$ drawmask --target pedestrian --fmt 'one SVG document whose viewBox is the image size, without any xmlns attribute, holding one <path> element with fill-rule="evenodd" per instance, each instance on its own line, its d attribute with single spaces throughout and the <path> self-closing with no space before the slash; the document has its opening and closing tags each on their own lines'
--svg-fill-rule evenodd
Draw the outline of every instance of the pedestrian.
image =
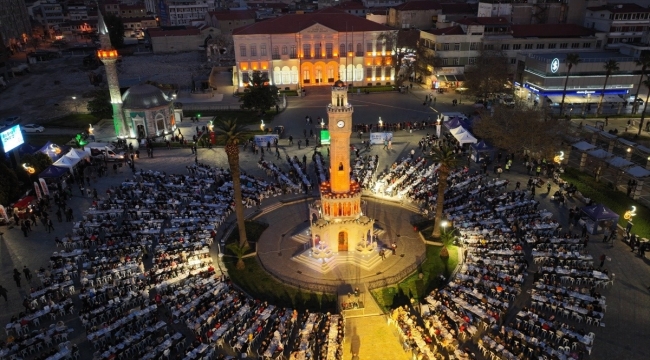
<svg viewBox="0 0 650 360">
<path fill-rule="evenodd" d="M 56 214 L 58 222 L 62 222 L 62 215 L 60 207 L 56 212 Z"/>
<path fill-rule="evenodd" d="M 394 243 L 391 243 L 391 247 L 393 255 L 396 255 L 396 250 L 397 246 L 396 243 L 392 242 Z"/>
<path fill-rule="evenodd" d="M 306 167 L 307 158 L 306 155 L 303 155 L 303 163 Z"/>
<path fill-rule="evenodd" d="M 385 254 L 385 250 L 383 249 L 382 249 L 379 254 L 382 260 L 385 260 L 386 256 Z"/>
<path fill-rule="evenodd" d="M 309 145 L 309 139 L 305 139 L 305 147 L 308 147 Z"/>
<path fill-rule="evenodd" d="M 8 302 L 7 296 L 8 294 L 8 290 L 1 285 L 0 286 L 0 296 L 2 296 L 5 300 L 5 302 Z"/>
<path fill-rule="evenodd" d="M 291 136 L 289 136 L 289 145 L 293 145 L 293 137 Z"/>
<path fill-rule="evenodd" d="M 600 264 L 599 268 L 602 268 L 604 265 L 604 263 L 607 257 L 606 258 L 606 254 L 603 253 L 600 257 L 599 260 L 600 258 Z"/>
<path fill-rule="evenodd" d="M 502 167 L 500 165 L 497 169 L 497 177 L 500 178 L 503 171 Z"/>
<path fill-rule="evenodd" d="M 27 281 L 31 281 L 32 277 L 31 272 L 25 265 L 23 268 L 23 272 Z"/>
<path fill-rule="evenodd" d="M 551 183 L 552 182 L 548 181 L 547 186 L 547 193 L 550 193 L 551 189 Z"/>
<path fill-rule="evenodd" d="M 300 140 L 298 140 L 298 149 L 301 149 L 302 141 Z"/>
<path fill-rule="evenodd" d="M 581 235 L 583 237 L 587 236 L 587 229 L 586 224 L 582 226 L 582 230 Z"/>
</svg>

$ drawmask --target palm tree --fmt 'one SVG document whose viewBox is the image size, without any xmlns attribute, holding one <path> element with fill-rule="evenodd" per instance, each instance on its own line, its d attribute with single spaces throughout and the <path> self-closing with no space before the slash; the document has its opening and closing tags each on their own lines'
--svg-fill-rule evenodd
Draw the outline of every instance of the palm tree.
<svg viewBox="0 0 650 360">
<path fill-rule="evenodd" d="M 643 85 L 648 89 L 648 95 L 646 96 L 646 100 L 644 106 L 643 112 L 642 113 L 638 131 L 637 135 L 641 135 L 641 133 L 643 126 L 645 116 L 647 108 L 648 102 L 649 99 L 650 101 L 650 79 L 647 79 L 643 81 Z"/>
<path fill-rule="evenodd" d="M 573 66 L 576 66 L 582 61 L 577 53 L 568 53 L 565 60 L 566 62 L 567 70 L 564 87 L 562 99 L 560 109 L 560 116 L 562 116 L 564 109 L 564 103 L 566 94 L 566 90 L 568 83 L 568 79 Z"/>
<path fill-rule="evenodd" d="M 439 179 L 438 184 L 438 192 L 434 227 L 432 235 L 433 238 L 440 238 L 441 234 L 440 230 L 443 213 L 444 195 L 447 185 L 447 179 L 450 173 L 457 165 L 458 160 L 453 149 L 447 146 L 441 148 L 435 147 L 429 157 L 434 163 L 439 163 L 440 165 L 438 172 Z"/>
<path fill-rule="evenodd" d="M 244 209 L 242 201 L 242 196 L 240 175 L 239 154 L 239 144 L 247 139 L 251 135 L 245 125 L 237 122 L 236 119 L 219 119 L 214 124 L 215 137 L 225 143 L 225 149 L 231 174 L 233 179 L 233 187 L 235 207 L 235 212 L 237 221 L 239 236 L 239 248 L 248 248 L 248 243 L 246 235 L 245 226 Z"/>
<path fill-rule="evenodd" d="M 608 80 L 612 72 L 618 71 L 620 69 L 619 64 L 616 60 L 611 59 L 607 61 L 604 65 L 604 69 L 606 70 L 606 76 L 604 84 L 599 103 L 597 111 L 597 114 L 601 114 L 602 110 L 602 105 Z"/>
<path fill-rule="evenodd" d="M 645 73 L 646 75 L 646 71 L 650 66 L 650 52 L 642 52 L 639 58 L 635 62 L 637 66 L 641 66 L 641 74 L 636 93 L 634 97 L 633 109 L 633 113 L 636 113 L 638 110 L 638 97 L 639 93 L 643 80 Z"/>
<path fill-rule="evenodd" d="M 449 245 L 455 240 L 456 236 L 456 229 L 449 229 L 451 230 L 446 230 L 441 233 L 440 238 L 443 245 L 441 250 L 439 256 L 445 265 L 445 276 L 447 276 L 448 270 L 449 251 L 447 247 Z"/>
</svg>

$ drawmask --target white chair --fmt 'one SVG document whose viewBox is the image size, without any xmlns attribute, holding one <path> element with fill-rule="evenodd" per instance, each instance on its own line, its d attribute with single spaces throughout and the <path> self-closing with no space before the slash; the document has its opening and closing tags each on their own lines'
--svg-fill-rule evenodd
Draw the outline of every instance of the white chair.
<svg viewBox="0 0 650 360">
<path fill-rule="evenodd" d="M 163 357 L 167 359 L 171 358 L 170 357 L 170 351 L 171 350 L 167 349 L 163 352 Z"/>
<path fill-rule="evenodd" d="M 35 326 L 40 327 L 40 321 L 38 317 L 35 317 L 32 321 L 32 322 Z"/>
<path fill-rule="evenodd" d="M 591 317 L 587 317 L 586 320 L 586 324 L 589 325 L 593 325 L 593 318 Z"/>
</svg>

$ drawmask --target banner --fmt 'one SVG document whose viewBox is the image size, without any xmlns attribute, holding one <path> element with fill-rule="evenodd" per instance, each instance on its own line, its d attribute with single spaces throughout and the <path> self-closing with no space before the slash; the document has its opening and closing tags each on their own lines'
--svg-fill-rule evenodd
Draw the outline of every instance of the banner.
<svg viewBox="0 0 650 360">
<path fill-rule="evenodd" d="M 371 145 L 379 144 L 383 145 L 384 141 L 388 141 L 392 140 L 393 136 L 393 132 L 378 132 L 372 133 L 371 131 L 370 136 L 370 140 L 369 140 Z"/>
<path fill-rule="evenodd" d="M 254 136 L 254 140 L 255 144 L 262 147 L 266 147 L 269 142 L 272 145 L 274 145 L 276 139 L 280 140 L 279 139 L 279 135 L 275 134 L 271 134 L 269 135 L 256 135 Z"/>
<path fill-rule="evenodd" d="M 5 208 L 3 205 L 0 205 L 0 218 L 4 219 L 5 221 L 9 222 L 9 218 Z"/>
<path fill-rule="evenodd" d="M 39 178 L 39 182 L 41 186 L 43 193 L 45 196 L 49 196 L 50 195 L 48 186 L 43 178 Z"/>
<path fill-rule="evenodd" d="M 216 133 L 212 131 L 210 131 L 209 134 L 210 139 L 210 143 L 213 145 L 216 145 Z"/>
<path fill-rule="evenodd" d="M 38 199 L 40 200 L 42 197 L 41 190 L 37 182 L 34 182 L 34 188 Z"/>
</svg>

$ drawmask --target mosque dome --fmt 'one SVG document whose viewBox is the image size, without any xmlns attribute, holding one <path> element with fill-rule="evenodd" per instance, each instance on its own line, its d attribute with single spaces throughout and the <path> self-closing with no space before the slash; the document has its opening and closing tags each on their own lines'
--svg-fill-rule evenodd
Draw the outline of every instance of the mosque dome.
<svg viewBox="0 0 650 360">
<path fill-rule="evenodd" d="M 148 84 L 141 84 L 130 87 L 124 94 L 122 98 L 124 109 L 148 109 L 168 105 L 172 102 L 162 90 L 155 86 Z"/>
</svg>

